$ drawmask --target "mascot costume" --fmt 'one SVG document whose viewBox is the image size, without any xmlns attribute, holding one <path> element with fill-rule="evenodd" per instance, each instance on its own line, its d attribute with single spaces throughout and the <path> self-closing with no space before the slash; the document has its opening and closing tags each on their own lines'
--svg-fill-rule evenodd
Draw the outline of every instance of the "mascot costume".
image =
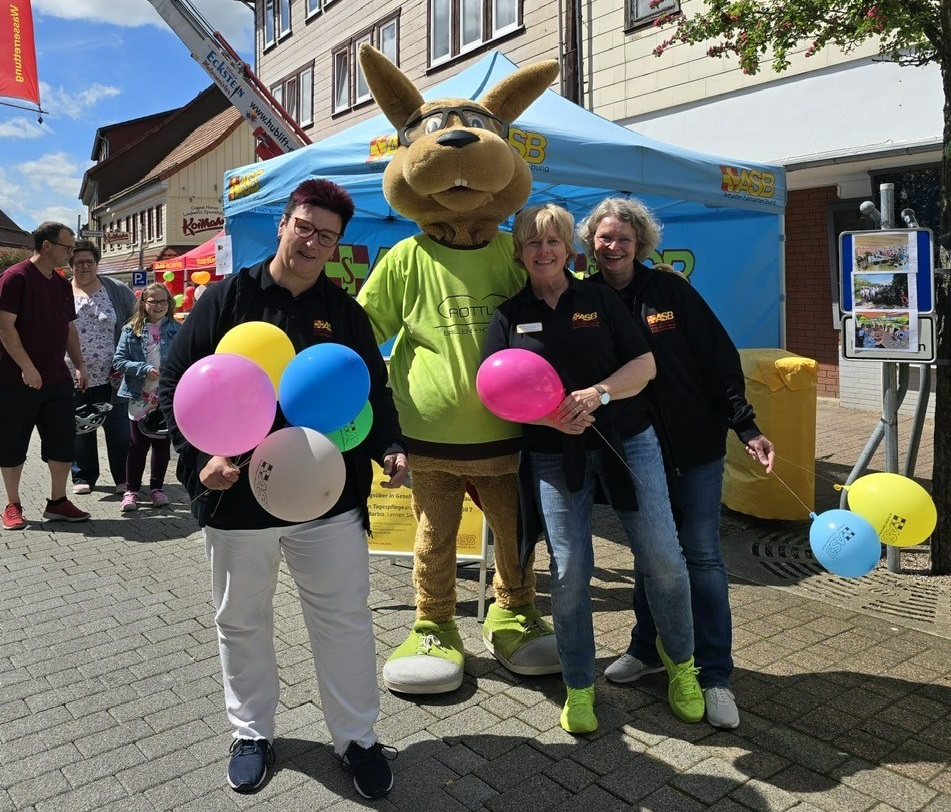
<svg viewBox="0 0 951 812">
<path fill-rule="evenodd" d="M 512 672 L 529 675 L 559 673 L 560 667 L 553 631 L 534 606 L 535 584 L 531 563 L 522 571 L 518 556 L 517 452 L 521 427 L 496 418 L 481 404 L 475 385 L 486 330 L 495 307 L 523 287 L 526 273 L 515 265 L 512 238 L 498 226 L 525 204 L 532 186 L 530 167 L 507 141 L 509 126 L 553 81 L 559 70 L 554 60 L 527 66 L 502 80 L 478 101 L 450 97 L 426 103 L 412 82 L 380 52 L 364 44 L 358 56 L 371 93 L 397 131 L 399 144 L 383 176 L 383 193 L 392 208 L 417 223 L 423 232 L 396 243 L 376 265 L 358 296 L 381 343 L 396 335 L 390 363 L 390 381 L 411 457 L 414 511 L 418 524 L 414 547 L 413 581 L 416 592 L 416 620 L 407 640 L 394 651 L 383 669 L 384 684 L 392 691 L 421 694 L 446 693 L 463 683 L 464 647 L 456 623 L 456 540 L 466 488 L 474 488 L 494 537 L 494 603 L 490 605 L 483 629 L 484 644 Z"/>
</svg>

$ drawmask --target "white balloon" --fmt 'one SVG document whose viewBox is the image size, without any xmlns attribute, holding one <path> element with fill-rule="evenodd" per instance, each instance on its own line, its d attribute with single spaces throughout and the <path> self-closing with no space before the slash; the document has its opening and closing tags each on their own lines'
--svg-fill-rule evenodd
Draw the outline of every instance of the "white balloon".
<svg viewBox="0 0 951 812">
<path fill-rule="evenodd" d="M 202 296 L 206 289 L 206 285 L 201 285 L 196 287 L 194 298 L 196 301 Z"/>
<path fill-rule="evenodd" d="M 330 439 L 315 430 L 303 427 L 285 427 L 267 436 L 253 452 L 249 468 L 249 474 L 252 491 L 259 504 L 270 514 L 281 520 L 298 523 L 305 522 L 318 518 L 332 508 L 342 494 L 346 477 L 345 464 L 341 453 Z"/>
</svg>

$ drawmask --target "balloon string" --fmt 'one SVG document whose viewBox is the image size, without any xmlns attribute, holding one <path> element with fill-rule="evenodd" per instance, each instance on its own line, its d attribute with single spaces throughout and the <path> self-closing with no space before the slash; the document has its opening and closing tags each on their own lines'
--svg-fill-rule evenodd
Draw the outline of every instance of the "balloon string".
<svg viewBox="0 0 951 812">
<path fill-rule="evenodd" d="M 820 474 L 815 473 L 814 466 L 812 469 L 798 465 L 790 460 L 781 456 L 774 451 L 774 455 L 775 459 L 780 460 L 807 473 L 812 473 L 816 478 L 834 485 L 839 489 L 842 487 L 840 483 L 833 479 L 819 475 Z"/>
<path fill-rule="evenodd" d="M 814 512 L 804 503 L 787 483 L 773 470 L 771 473 L 790 493 L 804 508 L 809 516 L 813 516 Z"/>
<path fill-rule="evenodd" d="M 605 444 L 609 448 L 615 453 L 630 473 L 637 483 L 642 483 L 640 479 L 629 466 L 625 458 L 618 450 L 613 447 L 593 423 L 589 426 L 595 431 Z"/>
</svg>

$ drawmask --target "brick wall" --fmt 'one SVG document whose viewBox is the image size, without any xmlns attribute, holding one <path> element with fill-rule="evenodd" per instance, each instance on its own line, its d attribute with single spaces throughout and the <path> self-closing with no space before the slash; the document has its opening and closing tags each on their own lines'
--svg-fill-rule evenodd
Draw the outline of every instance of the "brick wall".
<svg viewBox="0 0 951 812">
<path fill-rule="evenodd" d="M 827 202 L 837 199 L 837 187 L 829 186 L 789 192 L 786 212 L 785 277 L 786 301 L 786 348 L 791 352 L 814 359 L 819 363 L 818 397 L 835 397 L 839 396 L 839 334 L 832 324 L 833 303 L 830 276 L 830 253 Z"/>
</svg>

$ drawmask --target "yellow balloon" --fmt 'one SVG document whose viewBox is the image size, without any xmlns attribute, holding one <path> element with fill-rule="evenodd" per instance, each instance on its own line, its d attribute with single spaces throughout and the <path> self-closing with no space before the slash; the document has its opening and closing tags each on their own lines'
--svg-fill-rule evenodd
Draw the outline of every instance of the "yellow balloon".
<svg viewBox="0 0 951 812">
<path fill-rule="evenodd" d="M 883 543 L 899 547 L 919 545 L 928 539 L 936 527 L 937 513 L 933 500 L 924 488 L 910 478 L 892 473 L 875 473 L 861 477 L 845 488 L 848 494 L 847 499 L 850 510 L 868 520 L 875 529 Z"/>
<path fill-rule="evenodd" d="M 274 325 L 260 321 L 254 321 L 237 325 L 226 333 L 216 348 L 216 354 L 228 353 L 242 356 L 251 360 L 260 366 L 268 375 L 277 394 L 283 370 L 296 355 L 293 345 L 287 335 L 279 328 Z"/>
<path fill-rule="evenodd" d="M 190 280 L 197 285 L 203 285 L 208 283 L 211 278 L 211 274 L 207 271 L 196 271 L 190 274 Z"/>
</svg>

